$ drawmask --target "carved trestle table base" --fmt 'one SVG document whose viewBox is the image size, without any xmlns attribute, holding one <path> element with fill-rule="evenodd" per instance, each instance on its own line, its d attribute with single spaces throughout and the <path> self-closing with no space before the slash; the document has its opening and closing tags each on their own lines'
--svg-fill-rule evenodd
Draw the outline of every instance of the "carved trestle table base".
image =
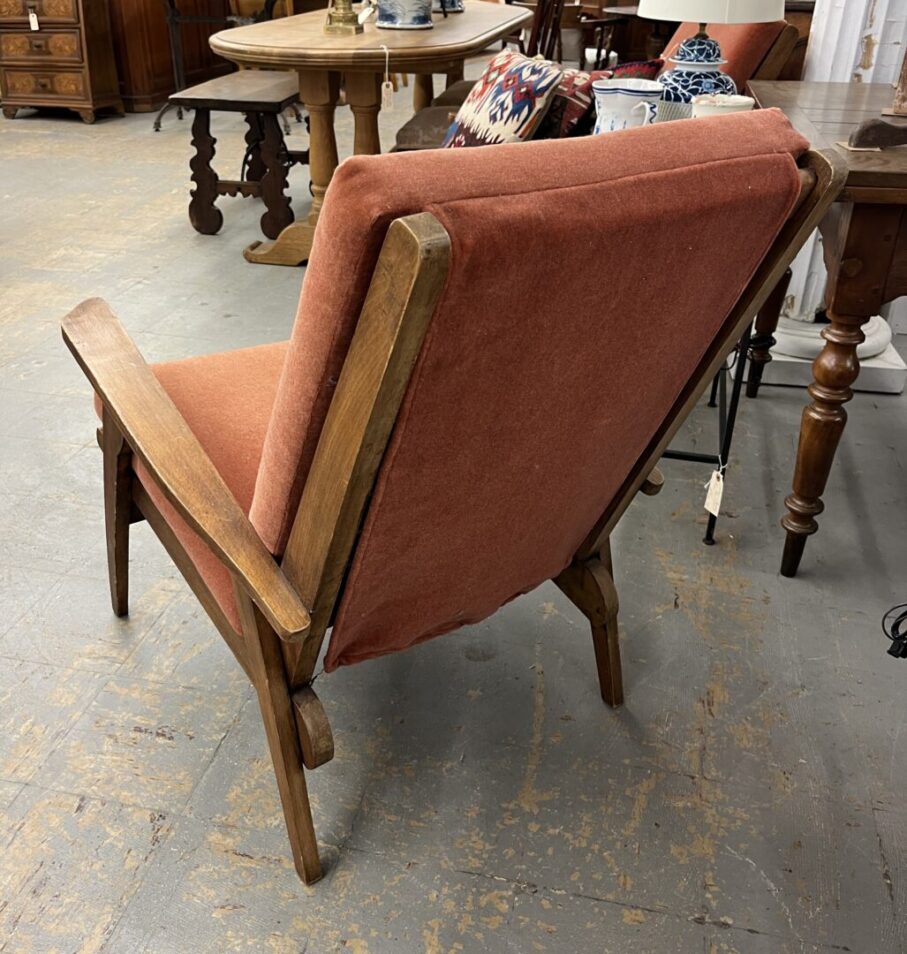
<svg viewBox="0 0 907 954">
<path fill-rule="evenodd" d="M 532 11 L 521 7 L 467 0 L 465 13 L 447 17 L 436 16 L 433 30 L 378 30 L 370 19 L 362 34 L 351 36 L 323 34 L 324 12 L 320 11 L 237 28 L 216 34 L 209 40 L 214 51 L 237 64 L 275 69 L 292 69 L 298 71 L 300 98 L 310 117 L 309 157 L 312 201 L 308 214 L 285 228 L 273 242 L 255 242 L 243 252 L 249 262 L 296 266 L 308 260 L 325 193 L 339 161 L 334 120 L 342 79 L 346 100 L 354 115 L 354 154 L 380 154 L 378 119 L 381 101 L 380 88 L 384 71 L 415 73 L 414 104 L 418 110 L 432 102 L 432 73 L 447 74 L 448 82 L 461 77 L 463 60 L 517 30 L 531 19 Z M 382 46 L 389 48 L 387 64 Z"/>
</svg>

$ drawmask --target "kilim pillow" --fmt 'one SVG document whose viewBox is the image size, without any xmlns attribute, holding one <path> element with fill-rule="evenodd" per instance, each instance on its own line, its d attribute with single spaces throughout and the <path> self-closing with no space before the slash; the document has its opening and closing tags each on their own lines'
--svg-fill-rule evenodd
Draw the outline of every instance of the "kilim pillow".
<svg viewBox="0 0 907 954">
<path fill-rule="evenodd" d="M 515 52 L 504 51 L 492 59 L 460 108 L 444 139 L 443 147 L 454 148 L 523 141 L 530 138 L 545 114 L 557 89 L 562 73 L 561 68 L 547 61 L 532 59 Z"/>
<path fill-rule="evenodd" d="M 590 73 L 575 69 L 565 69 L 562 75 L 549 108 L 532 138 L 537 139 L 551 139 L 564 138 L 572 134 L 574 127 L 592 107 L 593 100 L 592 85 L 593 79 Z"/>
<path fill-rule="evenodd" d="M 607 71 L 601 71 L 601 76 L 593 73 L 593 79 L 602 78 L 635 78 L 655 80 L 664 66 L 664 59 L 653 59 L 653 60 L 622 63 Z"/>
</svg>

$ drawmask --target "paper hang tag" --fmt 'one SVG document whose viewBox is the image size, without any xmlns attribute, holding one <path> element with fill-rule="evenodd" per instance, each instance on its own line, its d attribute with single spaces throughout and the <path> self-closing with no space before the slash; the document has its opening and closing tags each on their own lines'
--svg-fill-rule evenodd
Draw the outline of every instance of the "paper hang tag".
<svg viewBox="0 0 907 954">
<path fill-rule="evenodd" d="M 722 498 L 724 481 L 721 472 L 716 470 L 712 472 L 710 479 L 707 485 L 707 491 L 704 509 L 713 516 L 718 517 Z"/>
<path fill-rule="evenodd" d="M 392 110 L 394 101 L 394 90 L 393 85 L 389 80 L 385 80 L 382 84 L 381 109 L 388 111 Z"/>
<path fill-rule="evenodd" d="M 28 14 L 28 18 L 29 26 L 31 31 L 39 31 L 40 28 L 37 14 L 34 10 L 30 10 Z"/>
<path fill-rule="evenodd" d="M 364 3 L 358 15 L 358 24 L 363 25 L 371 16 L 376 8 L 370 3 Z"/>
</svg>

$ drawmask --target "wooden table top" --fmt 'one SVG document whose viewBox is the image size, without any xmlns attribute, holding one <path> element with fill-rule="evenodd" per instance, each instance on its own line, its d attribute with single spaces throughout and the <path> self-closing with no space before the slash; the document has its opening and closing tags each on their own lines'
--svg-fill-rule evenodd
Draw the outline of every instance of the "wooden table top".
<svg viewBox="0 0 907 954">
<path fill-rule="evenodd" d="M 525 8 L 476 0 L 465 0 L 465 13 L 433 16 L 434 28 L 426 30 L 399 30 L 377 29 L 373 16 L 365 25 L 364 32 L 355 36 L 328 35 L 323 32 L 326 10 L 319 10 L 295 16 L 225 30 L 211 36 L 210 45 L 215 52 L 233 62 L 277 68 L 384 71 L 385 59 L 382 44 L 389 48 L 391 70 L 417 72 L 417 67 L 431 67 L 440 63 L 461 61 L 464 57 L 480 52 L 496 40 L 516 31 L 531 20 L 533 13 Z"/>
<path fill-rule="evenodd" d="M 779 107 L 786 114 L 796 129 L 817 149 L 834 149 L 846 160 L 849 172 L 846 187 L 907 189 L 907 146 L 879 151 L 852 151 L 836 144 L 846 142 L 854 128 L 867 119 L 880 118 L 883 110 L 890 107 L 894 98 L 894 88 L 889 84 L 825 83 L 756 80 L 747 84 L 750 93 L 761 108 Z M 905 120 L 882 117 L 899 125 L 905 124 Z"/>
</svg>

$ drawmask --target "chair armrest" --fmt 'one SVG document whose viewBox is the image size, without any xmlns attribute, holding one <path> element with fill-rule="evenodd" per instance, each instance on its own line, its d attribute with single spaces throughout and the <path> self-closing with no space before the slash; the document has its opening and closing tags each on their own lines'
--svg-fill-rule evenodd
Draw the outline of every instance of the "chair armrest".
<svg viewBox="0 0 907 954">
<path fill-rule="evenodd" d="M 62 320 L 63 338 L 135 455 L 141 460 L 176 511 L 224 562 L 282 639 L 300 642 L 310 627 L 309 613 L 178 410 L 105 301 L 91 298 L 78 306 Z"/>
</svg>

